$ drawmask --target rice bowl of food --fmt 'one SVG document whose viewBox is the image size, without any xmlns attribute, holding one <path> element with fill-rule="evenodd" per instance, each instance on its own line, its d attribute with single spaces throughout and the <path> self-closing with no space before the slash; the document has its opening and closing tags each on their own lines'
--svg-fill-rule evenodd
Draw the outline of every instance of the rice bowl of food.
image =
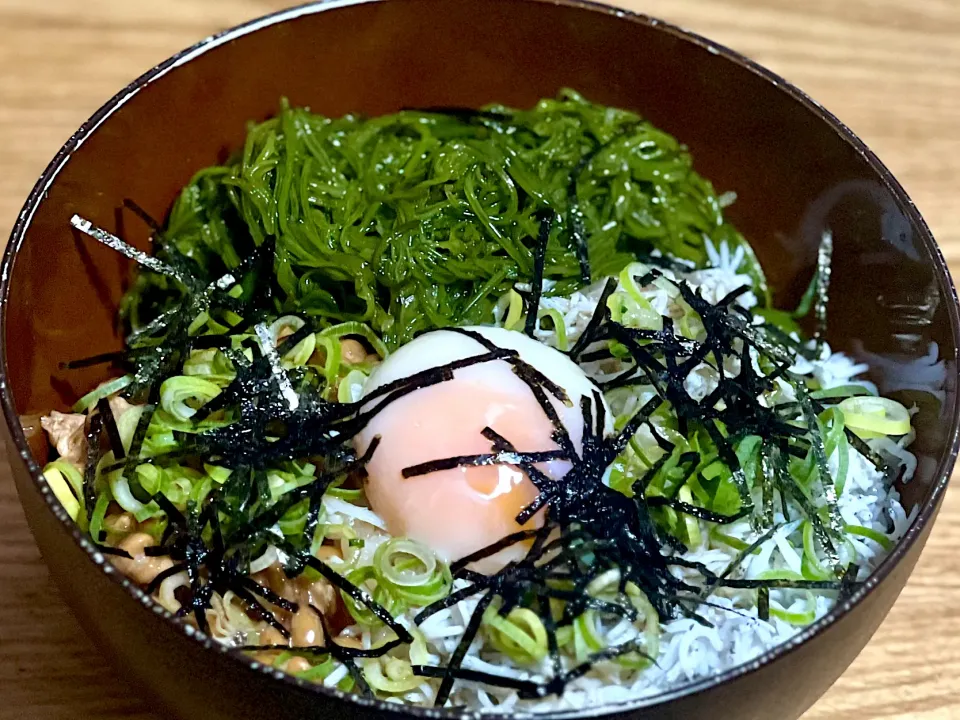
<svg viewBox="0 0 960 720">
<path fill-rule="evenodd" d="M 679 717 L 796 717 L 832 682 L 873 632 L 902 586 L 929 529 L 956 453 L 956 296 L 933 240 L 899 185 L 849 131 L 789 86 L 722 48 L 652 20 L 590 6 L 503 1 L 477 9 L 437 0 L 302 7 L 216 37 L 153 71 L 107 105 L 48 168 L 14 231 L 4 272 L 5 412 L 19 453 L 18 487 L 44 554 L 94 638 L 177 713 L 369 717 L 503 715 Z M 601 39 L 619 49 L 626 65 L 600 72 Z M 275 72 L 246 74 L 237 66 L 269 51 Z M 470 62 L 420 72 L 431 54 Z M 553 40 L 541 54 L 529 48 L 534 26 Z M 740 91 L 755 97 L 756 111 L 729 105 Z M 423 28 L 415 18 L 424 11 L 444 28 Z M 477 28 L 470 42 L 451 39 L 463 27 Z M 200 112 L 178 110 L 177 98 L 190 98 Z"/>
</svg>

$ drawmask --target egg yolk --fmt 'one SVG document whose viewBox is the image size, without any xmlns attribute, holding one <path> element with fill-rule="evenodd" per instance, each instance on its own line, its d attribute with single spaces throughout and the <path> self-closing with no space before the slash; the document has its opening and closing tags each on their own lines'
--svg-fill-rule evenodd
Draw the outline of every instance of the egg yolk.
<svg viewBox="0 0 960 720">
<path fill-rule="evenodd" d="M 357 451 L 364 452 L 375 434 L 382 438 L 367 466 L 366 493 L 372 508 L 383 518 L 391 535 L 413 538 L 432 548 L 442 559 L 451 562 L 483 548 L 522 528 L 515 519 L 520 511 L 537 497 L 538 491 L 523 471 L 511 465 L 463 466 L 407 478 L 402 475 L 403 468 L 449 457 L 492 453 L 491 442 L 480 433 L 488 426 L 506 439 L 521 453 L 558 449 L 552 437 L 553 426 L 527 385 L 504 363 L 499 361 L 458 370 L 453 380 L 422 388 L 388 404 L 357 440 Z M 495 572 L 510 560 L 522 558 L 525 546 L 519 545 L 472 565 L 481 572 Z M 564 459 L 536 465 L 553 480 L 561 480 L 572 465 Z M 542 527 L 543 522 L 542 510 L 522 527 Z M 582 440 L 582 427 L 568 430 L 577 448 Z"/>
</svg>

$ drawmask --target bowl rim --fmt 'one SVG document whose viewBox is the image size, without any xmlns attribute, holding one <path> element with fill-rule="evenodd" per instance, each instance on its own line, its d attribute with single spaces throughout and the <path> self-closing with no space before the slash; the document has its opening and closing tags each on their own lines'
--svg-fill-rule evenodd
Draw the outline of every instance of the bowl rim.
<svg viewBox="0 0 960 720">
<path fill-rule="evenodd" d="M 198 641 L 204 649 L 223 654 L 253 672 L 268 675 L 287 685 L 377 711 L 420 718 L 463 718 L 475 714 L 468 710 L 426 708 L 388 703 L 304 681 L 255 661 L 241 651 L 227 647 L 183 623 L 115 569 L 70 518 L 43 479 L 42 470 L 30 451 L 10 390 L 5 339 L 11 282 L 17 256 L 36 212 L 49 189 L 74 152 L 115 112 L 144 88 L 175 69 L 224 44 L 269 27 L 327 11 L 386 0 L 316 0 L 250 20 L 210 36 L 181 51 L 139 76 L 105 103 L 67 140 L 40 176 L 19 213 L 0 264 L 0 403 L 13 445 L 46 504 L 90 560 L 148 610 L 162 617 L 171 630 Z M 858 590 L 790 639 L 766 651 L 752 661 L 651 696 L 624 700 L 589 708 L 541 712 L 515 711 L 486 715 L 493 720 L 530 715 L 555 719 L 594 718 L 655 707 L 714 688 L 752 673 L 795 651 L 799 646 L 837 623 L 881 584 L 934 520 L 960 449 L 960 393 L 951 407 L 949 442 L 939 461 L 931 486 L 906 534 Z M 640 13 L 588 0 L 496 0 L 556 6 L 605 15 L 652 28 L 718 56 L 767 81 L 824 122 L 866 162 L 895 199 L 916 230 L 928 254 L 945 300 L 953 337 L 960 346 L 960 304 L 947 264 L 925 221 L 903 187 L 867 145 L 841 121 L 795 85 L 743 55 L 680 26 Z"/>
</svg>

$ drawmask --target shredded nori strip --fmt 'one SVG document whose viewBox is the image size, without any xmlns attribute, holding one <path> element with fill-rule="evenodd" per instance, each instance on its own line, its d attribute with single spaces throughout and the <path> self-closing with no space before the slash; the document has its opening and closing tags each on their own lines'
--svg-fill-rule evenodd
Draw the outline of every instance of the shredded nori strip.
<svg viewBox="0 0 960 720">
<path fill-rule="evenodd" d="M 522 465 L 559 460 L 570 459 L 564 451 L 546 451 L 528 452 L 502 451 L 493 453 L 459 456 L 426 462 L 404 468 L 401 473 L 404 478 L 409 478 L 464 466 L 486 466 L 506 464 L 511 465 Z"/>
<path fill-rule="evenodd" d="M 845 583 L 841 580 L 827 580 L 821 581 L 764 579 L 766 580 L 734 579 L 727 578 L 716 582 L 718 586 L 737 589 L 758 589 L 762 588 L 773 589 L 818 590 L 838 590 L 846 586 L 859 587 L 857 583 Z"/>
<path fill-rule="evenodd" d="M 193 278 L 186 276 L 177 269 L 153 256 L 137 249 L 103 229 L 94 225 L 89 221 L 75 214 L 70 221 L 72 226 L 110 248 L 117 251 L 151 271 L 170 277 L 186 285 L 192 284 Z"/>
<path fill-rule="evenodd" d="M 86 432 L 87 452 L 83 478 L 83 499 L 88 518 L 92 515 L 97 499 L 96 484 L 97 468 L 101 455 L 101 439 L 104 417 L 99 413 L 93 415 L 88 422 L 88 427 Z M 98 543 L 101 538 L 94 538 Z"/>
<path fill-rule="evenodd" d="M 591 272 L 585 217 L 578 198 L 577 185 L 581 173 L 595 152 L 583 156 L 572 173 L 568 190 L 569 208 L 567 217 L 571 235 L 579 265 L 581 282 L 585 285 L 591 283 Z"/>
<path fill-rule="evenodd" d="M 114 414 L 107 398 L 101 398 L 97 404 L 97 411 L 102 417 L 102 424 L 106 432 L 112 450 L 116 459 L 121 460 L 125 457 L 125 452 Z"/>
<path fill-rule="evenodd" d="M 133 556 L 125 550 L 105 545 L 95 541 L 93 544 L 97 551 L 103 554 L 132 560 Z"/>
<path fill-rule="evenodd" d="M 765 621 L 769 621 L 770 617 L 770 588 L 766 587 L 762 587 L 758 589 L 757 596 L 757 612 L 758 618 Z"/>
<path fill-rule="evenodd" d="M 290 379 L 281 366 L 279 353 L 273 345 L 273 339 L 267 327 L 263 324 L 258 324 L 254 329 L 259 340 L 262 354 L 268 363 L 271 374 L 278 386 L 281 394 L 290 411 L 295 411 L 299 405 L 299 399 L 291 384 Z"/>
<path fill-rule="evenodd" d="M 531 281 L 532 290 L 528 308 L 524 331 L 526 335 L 533 338 L 537 327 L 540 302 L 543 289 L 544 267 L 547 247 L 555 216 L 551 213 L 541 219 L 539 232 L 535 250 L 533 275 Z"/>
<path fill-rule="evenodd" d="M 648 496 L 645 501 L 650 508 L 663 507 L 670 507 L 676 511 L 698 519 L 721 525 L 732 523 L 749 515 L 753 512 L 752 506 L 745 507 L 733 515 L 722 515 L 688 503 L 674 499 L 660 496 Z"/>
<path fill-rule="evenodd" d="M 313 556 L 305 555 L 301 553 L 299 557 L 306 565 L 319 573 L 333 585 L 347 594 L 355 601 L 365 606 L 380 620 L 389 628 L 395 632 L 401 643 L 408 643 L 412 642 L 412 637 L 407 629 L 393 618 L 387 610 L 374 600 L 366 590 L 351 583 L 347 579 Z"/>
<path fill-rule="evenodd" d="M 601 324 L 608 317 L 607 301 L 616 288 L 616 280 L 610 277 L 607 281 L 601 294 L 594 312 L 587 326 L 582 333 L 573 347 L 568 353 L 569 357 L 576 362 L 580 354 L 589 345 L 594 341 L 597 332 Z"/>
<path fill-rule="evenodd" d="M 818 250 L 816 280 L 816 288 L 814 306 L 814 316 L 816 324 L 814 335 L 817 352 L 821 349 L 827 328 L 827 306 L 829 298 L 829 291 L 832 269 L 833 235 L 831 231 L 825 231 L 822 236 Z"/>
</svg>

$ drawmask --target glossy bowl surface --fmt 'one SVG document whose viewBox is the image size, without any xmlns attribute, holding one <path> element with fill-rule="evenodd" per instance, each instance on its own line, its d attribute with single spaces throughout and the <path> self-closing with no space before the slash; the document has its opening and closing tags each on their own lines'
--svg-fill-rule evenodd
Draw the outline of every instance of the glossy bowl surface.
<svg viewBox="0 0 960 720">
<path fill-rule="evenodd" d="M 16 483 L 34 535 L 65 596 L 105 653 L 179 717 L 230 718 L 322 717 L 381 718 L 456 716 L 455 712 L 409 709 L 341 695 L 284 676 L 212 643 L 176 621 L 112 569 L 70 522 L 40 477 L 45 445 L 26 438 L 18 417 L 63 408 L 104 377 L 101 370 L 62 371 L 57 363 L 120 347 L 113 314 L 130 274 L 129 262 L 71 232 L 68 220 L 76 212 L 146 249 L 147 230 L 120 208 L 129 197 L 159 218 L 196 170 L 219 160 L 242 143 L 246 123 L 276 113 L 281 95 L 329 116 L 354 111 L 376 114 L 417 106 L 479 106 L 493 101 L 523 107 L 568 85 L 596 101 L 635 109 L 691 147 L 698 170 L 722 190 L 735 189 L 739 199 L 727 214 L 752 242 L 781 301 L 794 303 L 811 274 L 821 233 L 830 229 L 836 244 L 828 340 L 836 347 L 873 362 L 872 377 L 888 392 L 902 391 L 931 373 L 931 351 L 943 365 L 942 402 L 925 404 L 917 420 L 918 477 L 904 490 L 905 504 L 919 511 L 909 533 L 864 587 L 796 639 L 743 666 L 662 696 L 606 707 L 559 713 L 555 717 L 764 720 L 797 718 L 843 671 L 875 631 L 904 585 L 930 530 L 957 454 L 958 402 L 955 378 L 959 327 L 956 295 L 940 251 L 910 199 L 878 159 L 839 121 L 788 83 L 729 50 L 657 20 L 575 0 L 399 0 L 364 2 L 352 0 L 294 8 L 217 35 L 157 66 L 107 103 L 70 139 L 39 180 L 17 221 L 0 270 L 3 352 L 0 394 Z"/>
</svg>

